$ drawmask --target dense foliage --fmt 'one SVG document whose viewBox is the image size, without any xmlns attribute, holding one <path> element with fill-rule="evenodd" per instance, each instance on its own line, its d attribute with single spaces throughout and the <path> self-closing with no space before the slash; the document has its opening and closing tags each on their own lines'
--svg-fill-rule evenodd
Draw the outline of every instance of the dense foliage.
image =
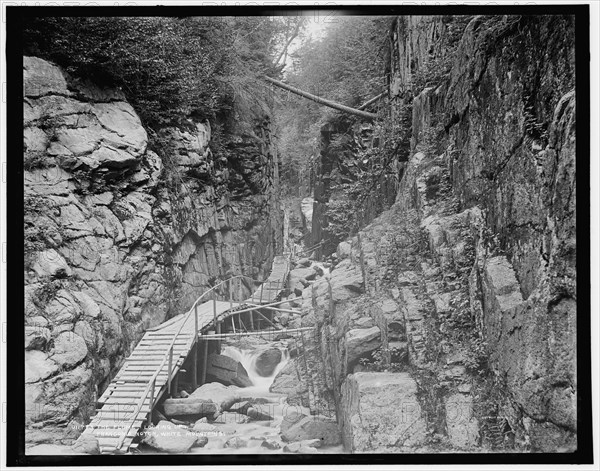
<svg viewBox="0 0 600 471">
<path fill-rule="evenodd" d="M 348 106 L 356 107 L 382 92 L 386 88 L 383 74 L 387 43 L 387 33 L 391 17 L 339 17 L 334 18 L 322 38 L 307 37 L 290 55 L 292 60 L 285 72 L 285 78 L 287 82 L 305 91 Z M 304 188 L 310 176 L 310 168 L 318 151 L 321 125 L 341 117 L 339 112 L 284 91 L 276 90 L 277 102 L 277 128 L 284 170 L 282 177 L 287 184 L 283 187 L 295 191 L 300 183 Z M 351 124 L 358 119 L 350 118 Z"/>
<path fill-rule="evenodd" d="M 35 55 L 53 61 L 75 76 L 89 78 L 103 85 L 120 87 L 134 106 L 147 126 L 158 127 L 167 124 L 183 124 L 187 118 L 225 122 L 240 113 L 265 111 L 266 105 L 260 98 L 262 91 L 257 78 L 271 67 L 271 57 L 276 53 L 278 37 L 284 25 L 276 19 L 253 17 L 195 17 L 181 18 L 159 17 L 63 17 L 33 18 L 25 25 L 23 34 L 25 54 Z"/>
</svg>

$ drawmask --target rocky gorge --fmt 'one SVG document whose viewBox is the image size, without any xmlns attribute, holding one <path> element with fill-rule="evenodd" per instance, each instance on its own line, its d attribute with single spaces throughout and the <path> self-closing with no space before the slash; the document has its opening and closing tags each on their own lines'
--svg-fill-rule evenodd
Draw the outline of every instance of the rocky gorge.
<svg viewBox="0 0 600 471">
<path fill-rule="evenodd" d="M 24 57 L 25 323 L 26 439 L 29 446 L 59 445 L 82 453 L 99 451 L 78 434 L 95 411 L 96 401 L 146 331 L 188 310 L 199 296 L 220 281 L 238 274 L 266 280 L 274 257 L 293 247 L 288 281 L 267 321 L 278 333 L 274 339 L 227 341 L 215 360 L 233 365 L 235 382 L 212 374 L 196 389 L 183 385 L 160 404 L 143 434 L 141 453 L 210 454 L 233 453 L 571 453 L 578 449 L 577 364 L 576 111 L 573 16 L 433 16 L 391 16 L 385 36 L 386 89 L 377 120 L 366 122 L 337 114 L 318 124 L 318 145 L 311 159 L 310 193 L 283 199 L 277 133 L 269 113 L 249 123 L 237 117 L 225 135 L 211 120 L 192 119 L 155 130 L 145 126 L 121 89 L 101 87 L 39 57 Z M 236 296 L 245 300 L 254 290 L 247 284 Z M 286 334 L 285 329 L 303 329 L 302 334 Z"/>
<path fill-rule="evenodd" d="M 188 128 L 164 128 L 159 142 L 170 147 L 168 162 L 149 147 L 149 135 L 120 90 L 102 89 L 92 84 L 74 80 L 56 65 L 35 57 L 24 57 L 25 223 L 26 421 L 29 442 L 72 441 L 95 408 L 95 399 L 146 330 L 186 310 L 208 287 L 236 272 L 260 278 L 267 276 L 274 254 L 282 245 L 282 217 L 276 194 L 277 171 L 268 134 L 263 134 L 264 140 L 248 135 L 231 135 L 229 151 L 238 155 L 234 169 L 215 160 L 210 148 L 211 132 L 210 124 L 191 122 Z M 229 192 L 217 194 L 219 179 L 234 181 Z M 264 131 L 265 123 L 258 123 L 258 129 Z"/>
<path fill-rule="evenodd" d="M 400 119 L 410 101 L 410 153 L 406 162 L 400 162 L 395 202 L 351 238 L 339 244 L 335 252 L 322 254 L 334 264 L 329 275 L 304 288 L 300 325 L 316 325 L 318 333 L 312 345 L 312 357 L 324 358 L 322 370 L 312 378 L 321 396 L 311 406 L 336 410 L 346 450 L 357 452 L 401 452 L 453 450 L 572 451 L 577 448 L 576 361 L 575 183 L 575 106 L 573 44 L 568 35 L 555 35 L 557 29 L 569 31 L 573 26 L 568 18 L 523 19 L 475 17 L 459 24 L 460 32 L 450 47 L 451 25 L 442 17 L 398 17 L 391 32 L 390 91 L 393 113 Z M 336 180 L 333 169 L 349 165 L 342 154 L 328 153 L 329 132 L 321 158 L 328 159 L 326 181 Z M 433 76 L 444 54 L 450 65 L 447 76 Z M 312 228 L 328 225 L 320 210 L 314 212 Z M 412 98 L 412 86 L 420 79 L 426 86 Z"/>
</svg>

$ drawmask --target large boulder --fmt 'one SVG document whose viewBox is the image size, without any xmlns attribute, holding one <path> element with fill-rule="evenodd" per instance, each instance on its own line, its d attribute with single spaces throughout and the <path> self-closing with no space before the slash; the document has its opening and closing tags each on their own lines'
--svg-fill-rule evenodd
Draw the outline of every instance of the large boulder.
<svg viewBox="0 0 600 471">
<path fill-rule="evenodd" d="M 280 434 L 285 434 L 292 427 L 297 423 L 303 419 L 307 417 L 307 415 L 299 412 L 296 410 L 286 411 L 283 417 L 282 421 L 280 425 Z"/>
<path fill-rule="evenodd" d="M 314 271 L 309 267 L 307 268 L 297 268 L 290 271 L 289 277 L 289 286 L 294 287 L 299 283 L 306 284 L 305 281 L 308 277 L 314 276 Z"/>
<path fill-rule="evenodd" d="M 252 407 L 247 408 L 246 415 L 251 419 L 255 421 L 270 421 L 274 419 L 274 417 L 267 413 L 268 408 L 266 409 L 257 405 Z"/>
<path fill-rule="evenodd" d="M 240 437 L 236 436 L 234 436 L 226 441 L 224 445 L 225 448 L 234 448 L 236 449 L 246 447 L 248 444 L 248 442 Z"/>
<path fill-rule="evenodd" d="M 282 439 L 287 442 L 292 442 L 317 439 L 321 441 L 323 445 L 337 445 L 341 443 L 341 435 L 337 423 L 333 420 L 324 418 L 309 416 L 311 417 L 305 417 L 293 424 L 282 433 Z"/>
<path fill-rule="evenodd" d="M 341 414 L 340 421 L 344 442 L 344 448 L 351 452 L 372 452 L 380 449 L 388 452 L 395 447 L 416 447 L 424 442 L 427 429 L 425 420 L 422 416 L 417 396 L 417 385 L 408 373 L 368 373 L 363 372 L 349 375 L 342 385 Z"/>
<path fill-rule="evenodd" d="M 196 434 L 191 432 L 184 427 L 176 425 L 168 421 L 160 421 L 156 426 L 145 430 L 142 442 L 159 451 L 166 453 L 187 453 L 195 445 L 198 438 Z"/>
<path fill-rule="evenodd" d="M 254 364 L 256 371 L 260 376 L 267 377 L 271 376 L 280 362 L 282 358 L 282 354 L 280 350 L 276 348 L 270 348 L 260 353 L 254 360 Z"/>
<path fill-rule="evenodd" d="M 95 455 L 100 455 L 100 448 L 98 439 L 94 435 L 90 433 L 83 433 L 76 441 L 72 446 L 72 448 L 75 452 L 80 453 Z"/>
<path fill-rule="evenodd" d="M 241 363 L 227 356 L 215 354 L 211 354 L 208 358 L 207 363 L 207 378 L 211 381 L 219 381 L 226 385 L 233 385 L 241 387 L 248 387 L 253 385 L 246 370 Z"/>
<path fill-rule="evenodd" d="M 353 329 L 347 332 L 345 336 L 346 346 L 347 364 L 350 365 L 357 361 L 363 355 L 376 349 L 380 346 L 381 342 L 380 340 L 381 334 L 379 327 L 373 326 L 374 327 L 359 329 Z"/>
<path fill-rule="evenodd" d="M 186 398 L 179 398 L 175 399 L 171 398 L 165 400 L 163 406 L 164 414 L 168 417 L 188 416 L 209 417 L 214 417 L 220 413 L 220 406 L 213 401 L 200 398 L 194 398 L 188 397 Z"/>
<path fill-rule="evenodd" d="M 300 380 L 294 361 L 289 361 L 275 377 L 268 391 L 275 393 L 288 394 L 294 392 Z"/>
<path fill-rule="evenodd" d="M 219 405 L 222 410 L 229 410 L 233 405 L 241 400 L 240 392 L 236 386 L 226 386 L 220 383 L 212 382 L 203 385 L 196 389 L 187 399 L 200 399 L 209 402 L 213 402 Z"/>
</svg>

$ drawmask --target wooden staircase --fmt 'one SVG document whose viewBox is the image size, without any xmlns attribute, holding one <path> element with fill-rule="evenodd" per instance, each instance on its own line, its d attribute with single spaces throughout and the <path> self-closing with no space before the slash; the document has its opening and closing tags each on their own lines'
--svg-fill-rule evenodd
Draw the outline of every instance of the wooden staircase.
<svg viewBox="0 0 600 471">
<path fill-rule="evenodd" d="M 125 453 L 137 447 L 140 429 L 149 422 L 152 409 L 159 399 L 170 390 L 170 384 L 180 370 L 183 364 L 199 339 L 217 320 L 222 321 L 235 313 L 235 308 L 245 303 L 258 304 L 262 305 L 272 303 L 279 295 L 285 286 L 289 271 L 289 262 L 287 257 L 279 256 L 274 259 L 271 274 L 252 295 L 248 300 L 241 302 L 210 300 L 200 304 L 199 301 L 217 287 L 202 295 L 188 312 L 178 316 L 145 333 L 135 349 L 124 362 L 117 374 L 97 401 L 99 408 L 84 432 L 97 436 L 102 453 Z M 232 283 L 237 276 L 228 281 Z M 228 291 L 232 292 L 231 284 Z"/>
</svg>

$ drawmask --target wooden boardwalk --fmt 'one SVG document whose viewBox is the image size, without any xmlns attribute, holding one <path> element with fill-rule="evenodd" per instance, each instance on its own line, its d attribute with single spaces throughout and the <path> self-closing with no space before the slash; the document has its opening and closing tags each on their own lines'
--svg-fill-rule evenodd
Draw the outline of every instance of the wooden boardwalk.
<svg viewBox="0 0 600 471">
<path fill-rule="evenodd" d="M 102 453 L 126 452 L 138 445 L 134 441 L 140 428 L 147 422 L 154 405 L 170 388 L 170 384 L 195 346 L 200 336 L 214 326 L 215 319 L 222 321 L 235 313 L 235 308 L 247 303 L 262 305 L 272 303 L 284 288 L 289 271 L 289 262 L 286 256 L 278 256 L 274 259 L 270 277 L 246 300 L 241 303 L 232 301 L 209 300 L 201 304 L 197 302 L 191 310 L 147 331 L 98 401 L 97 413 L 88 424 L 84 433 L 91 433 L 97 437 Z"/>
</svg>

